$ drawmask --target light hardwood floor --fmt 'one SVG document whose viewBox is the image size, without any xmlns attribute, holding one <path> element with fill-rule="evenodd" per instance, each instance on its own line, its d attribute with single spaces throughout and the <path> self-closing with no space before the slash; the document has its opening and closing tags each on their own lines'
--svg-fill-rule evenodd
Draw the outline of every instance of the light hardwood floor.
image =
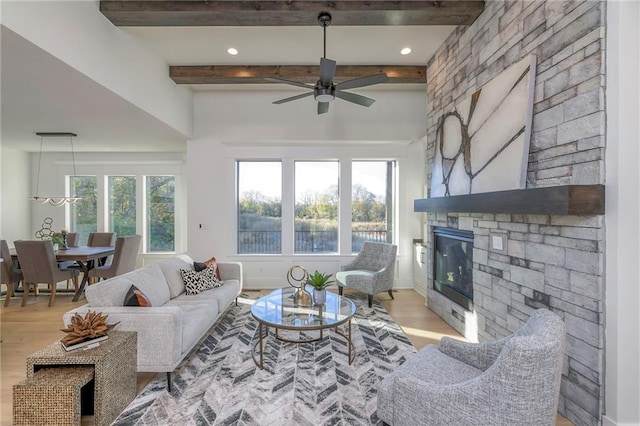
<svg viewBox="0 0 640 426">
<path fill-rule="evenodd" d="M 56 303 L 52 308 L 48 308 L 48 295 L 41 293 L 39 297 L 30 296 L 27 307 L 20 308 L 20 298 L 14 298 L 9 307 L 0 306 L 0 337 L 2 341 L 0 345 L 0 425 L 12 425 L 12 386 L 26 377 L 26 356 L 61 338 L 63 334 L 59 329 L 63 327 L 62 320 L 63 313 L 87 302 L 83 301 L 75 303 L 71 301 L 72 295 L 60 294 L 56 296 Z M 400 290 L 394 292 L 395 300 L 391 300 L 386 294 L 380 294 L 379 298 L 385 308 L 397 323 L 401 325 L 413 345 L 418 349 L 427 344 L 437 344 L 442 336 L 450 336 L 462 339 L 464 338 L 426 307 L 424 298 L 412 290 Z M 152 373 L 138 373 L 138 393 L 142 390 L 155 375 Z M 564 426 L 573 424 L 559 415 L 557 425 Z M 91 424 L 91 418 L 83 418 L 83 424 Z"/>
</svg>

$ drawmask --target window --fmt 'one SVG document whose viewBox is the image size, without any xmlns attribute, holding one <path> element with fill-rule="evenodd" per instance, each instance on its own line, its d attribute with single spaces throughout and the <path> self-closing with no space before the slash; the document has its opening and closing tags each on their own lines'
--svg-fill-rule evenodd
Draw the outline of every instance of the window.
<svg viewBox="0 0 640 426">
<path fill-rule="evenodd" d="M 315 253 L 338 252 L 338 246 L 339 166 L 338 161 L 295 161 L 295 213 L 294 226 L 295 232 L 294 253 Z"/>
<path fill-rule="evenodd" d="M 352 234 L 351 248 L 353 252 L 359 252 L 364 241 L 383 242 L 393 242 L 393 219 L 392 221 L 393 206 L 392 187 L 393 189 L 394 162 L 386 161 L 353 161 L 352 166 L 352 222 L 351 226 Z"/>
<path fill-rule="evenodd" d="M 82 197 L 82 200 L 70 205 L 70 224 L 69 229 L 78 234 L 78 245 L 86 245 L 89 233 L 97 231 L 97 176 L 69 176 L 69 192 L 70 196 Z"/>
<path fill-rule="evenodd" d="M 282 164 L 278 161 L 253 162 L 249 161 L 238 161 L 237 166 L 238 231 L 237 240 L 238 253 L 260 253 L 269 254 L 282 252 Z"/>
<path fill-rule="evenodd" d="M 175 249 L 174 238 L 175 240 L 175 178 L 172 176 L 146 176 L 145 186 L 146 200 L 146 242 L 147 252 L 173 252 Z"/>
<path fill-rule="evenodd" d="M 394 242 L 394 222 L 396 161 L 370 160 L 355 161 L 278 159 L 274 160 L 236 160 L 237 209 L 237 254 L 283 254 L 287 255 L 326 254 L 347 254 L 360 251 L 364 241 Z M 341 181 L 341 173 L 351 174 L 350 179 Z M 347 216 L 341 225 L 341 215 Z"/>
<path fill-rule="evenodd" d="M 132 176 L 108 176 L 108 229 L 120 236 L 130 236 L 136 234 L 136 177 Z"/>
</svg>

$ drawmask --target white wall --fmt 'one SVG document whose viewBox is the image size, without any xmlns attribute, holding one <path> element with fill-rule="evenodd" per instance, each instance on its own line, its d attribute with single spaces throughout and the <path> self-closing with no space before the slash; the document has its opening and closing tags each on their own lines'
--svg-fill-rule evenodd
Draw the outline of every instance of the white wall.
<svg viewBox="0 0 640 426">
<path fill-rule="evenodd" d="M 384 89 L 360 92 L 378 101 L 369 109 L 337 100 L 331 105 L 329 114 L 317 116 L 313 99 L 272 106 L 271 101 L 297 94 L 301 91 L 248 90 L 232 93 L 228 92 L 198 93 L 194 94 L 194 133 L 198 138 L 188 142 L 187 154 L 189 199 L 188 228 L 189 250 L 195 257 L 203 259 L 213 256 L 219 259 L 243 261 L 245 285 L 249 288 L 274 288 L 286 285 L 286 272 L 291 265 L 300 264 L 310 270 L 316 269 L 333 273 L 352 258 L 352 253 L 317 255 L 235 255 L 235 199 L 234 160 L 239 159 L 264 159 L 269 158 L 346 160 L 351 158 L 396 160 L 398 164 L 398 265 L 395 284 L 397 288 L 413 286 L 412 265 L 412 239 L 420 237 L 420 215 L 413 213 L 413 199 L 421 196 L 422 181 L 418 177 L 424 161 L 413 157 L 418 150 L 410 143 L 425 134 L 426 99 L 423 92 Z"/>
<path fill-rule="evenodd" d="M 640 167 L 640 86 L 637 79 L 640 74 L 640 3 L 631 1 L 608 1 L 607 6 L 607 122 L 606 189 L 606 323 L 605 417 L 603 425 L 640 425 L 640 420 L 640 304 Z"/>
<path fill-rule="evenodd" d="M 4 0 L 0 3 L 2 24 L 31 42 L 143 110 L 185 135 L 191 135 L 192 96 L 189 89 L 177 86 L 169 77 L 167 64 L 158 56 L 143 46 L 136 38 L 117 28 L 99 12 L 99 2 L 94 0 L 78 1 L 12 1 Z"/>
<path fill-rule="evenodd" d="M 8 246 L 13 247 L 14 240 L 28 238 L 31 234 L 31 214 L 29 197 L 31 180 L 30 169 L 31 164 L 28 153 L 0 146 L 0 236 L 8 241 Z"/>
</svg>

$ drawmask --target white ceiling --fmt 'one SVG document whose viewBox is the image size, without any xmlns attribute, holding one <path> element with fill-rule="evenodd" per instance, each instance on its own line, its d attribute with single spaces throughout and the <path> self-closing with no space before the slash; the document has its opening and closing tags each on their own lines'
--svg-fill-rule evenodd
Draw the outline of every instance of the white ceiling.
<svg viewBox="0 0 640 426">
<path fill-rule="evenodd" d="M 2 27 L 1 39 L 2 117 L 1 127 L 2 145 L 36 153 L 40 141 L 34 132 L 73 132 L 78 134 L 75 144 L 76 151 L 99 152 L 138 152 L 153 151 L 176 152 L 185 151 L 185 137 L 168 126 L 6 28 Z M 322 27 L 309 27 L 125 27 L 121 29 L 158 54 L 170 65 L 316 65 L 322 55 Z M 455 27 L 449 26 L 414 26 L 346 27 L 332 26 L 327 29 L 327 57 L 336 60 L 339 65 L 424 65 Z M 246 87 L 208 85 L 191 87 L 195 90 L 246 90 Z M 226 53 L 227 47 L 236 47 L 240 52 L 239 56 L 231 56 Z M 407 45 L 414 51 L 408 56 L 400 55 L 399 50 Z M 410 85 L 406 89 L 423 90 L 422 85 Z M 269 90 L 278 90 L 279 85 L 269 85 Z M 381 85 L 376 89 L 384 91 L 386 85 Z"/>
</svg>

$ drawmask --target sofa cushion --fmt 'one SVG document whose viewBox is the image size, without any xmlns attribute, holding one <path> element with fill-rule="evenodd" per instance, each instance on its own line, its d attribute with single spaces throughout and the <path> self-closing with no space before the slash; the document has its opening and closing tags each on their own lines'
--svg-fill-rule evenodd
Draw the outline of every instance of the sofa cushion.
<svg viewBox="0 0 640 426">
<path fill-rule="evenodd" d="M 204 270 L 198 271 L 183 269 L 180 270 L 181 275 L 185 284 L 185 288 L 187 295 L 195 295 L 212 288 L 221 286 L 223 284 L 215 278 L 215 270 L 212 268 L 205 268 Z"/>
<path fill-rule="evenodd" d="M 85 294 L 88 303 L 93 307 L 103 307 L 122 306 L 124 300 L 128 290 L 134 283 L 129 277 L 130 273 L 105 280 L 86 287 Z"/>
<path fill-rule="evenodd" d="M 152 306 L 161 306 L 170 300 L 170 291 L 164 274 L 158 264 L 153 264 L 134 271 L 128 274 L 136 287 L 137 287 L 148 297 L 151 302 Z"/>
<path fill-rule="evenodd" d="M 442 353 L 436 345 L 427 345 L 378 383 L 378 417 L 387 422 L 393 418 L 393 399 L 395 384 L 395 378 L 401 376 L 408 376 L 429 383 L 444 385 L 450 385 L 466 381 L 481 375 L 482 371 Z"/>
<path fill-rule="evenodd" d="M 180 269 L 193 269 L 193 258 L 186 253 L 184 253 L 158 263 L 162 270 L 169 288 L 170 298 L 174 298 L 182 294 L 185 290 L 184 282 L 180 273 Z"/>
<path fill-rule="evenodd" d="M 190 350 L 205 333 L 214 323 L 218 316 L 218 307 L 216 302 L 205 298 L 200 298 L 200 295 L 190 296 L 185 294 L 169 301 L 166 306 L 172 306 L 180 308 L 183 312 L 182 321 L 183 319 L 182 332 L 182 346 L 181 350 L 183 355 Z"/>
</svg>

